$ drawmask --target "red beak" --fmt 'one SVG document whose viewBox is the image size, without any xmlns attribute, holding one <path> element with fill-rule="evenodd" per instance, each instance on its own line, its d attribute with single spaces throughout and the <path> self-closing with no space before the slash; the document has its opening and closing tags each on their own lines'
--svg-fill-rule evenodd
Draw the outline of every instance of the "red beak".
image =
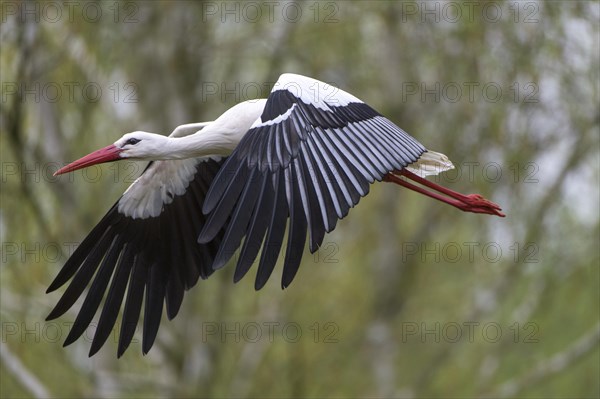
<svg viewBox="0 0 600 399">
<path fill-rule="evenodd" d="M 70 172 L 87 167 L 97 164 L 114 161 L 120 159 L 120 155 L 121 149 L 113 145 L 110 145 L 106 147 L 93 152 L 65 166 L 54 173 L 54 176 Z"/>
</svg>

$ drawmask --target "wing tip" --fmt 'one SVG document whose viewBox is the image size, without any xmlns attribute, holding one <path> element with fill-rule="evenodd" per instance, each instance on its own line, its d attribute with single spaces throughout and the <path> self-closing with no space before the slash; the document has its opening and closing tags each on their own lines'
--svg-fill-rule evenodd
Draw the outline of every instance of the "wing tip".
<svg viewBox="0 0 600 399">
<path fill-rule="evenodd" d="M 45 320 L 46 321 L 51 321 L 56 319 L 64 314 L 68 309 L 60 309 L 57 304 L 48 315 Z"/>
<path fill-rule="evenodd" d="M 61 286 L 62 285 L 55 285 L 54 280 L 46 290 L 45 293 L 48 294 L 49 294 L 53 292 Z"/>
</svg>

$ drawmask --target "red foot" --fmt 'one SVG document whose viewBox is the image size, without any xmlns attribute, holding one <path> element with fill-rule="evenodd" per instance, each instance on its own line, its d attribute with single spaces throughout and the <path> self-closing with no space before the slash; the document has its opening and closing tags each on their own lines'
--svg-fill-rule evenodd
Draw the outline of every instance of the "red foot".
<svg viewBox="0 0 600 399">
<path fill-rule="evenodd" d="M 501 211 L 501 207 L 497 204 L 493 202 L 486 199 L 478 194 L 464 195 L 464 202 L 462 203 L 459 202 L 458 208 L 466 212 L 481 213 L 496 215 L 502 217 L 506 217 Z"/>
</svg>

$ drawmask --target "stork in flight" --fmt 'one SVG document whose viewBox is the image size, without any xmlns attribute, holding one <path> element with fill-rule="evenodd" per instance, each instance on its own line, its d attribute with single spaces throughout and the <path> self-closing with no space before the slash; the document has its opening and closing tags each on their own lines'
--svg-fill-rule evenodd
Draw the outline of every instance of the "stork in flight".
<svg viewBox="0 0 600 399">
<path fill-rule="evenodd" d="M 375 110 L 349 93 L 308 77 L 287 73 L 280 76 L 267 99 L 247 101 L 234 106 L 213 122 L 189 124 L 177 127 L 169 137 L 140 131 L 126 134 L 113 144 L 92 153 L 58 170 L 57 175 L 105 162 L 127 159 L 151 161 L 142 174 L 126 191 L 71 255 L 46 292 L 51 292 L 72 280 L 47 319 L 52 320 L 64 314 L 90 285 L 82 305 L 64 345 L 72 343 L 86 330 L 104 299 L 89 355 L 95 354 L 104 344 L 115 324 L 124 301 L 117 355 L 121 356 L 131 343 L 144 302 L 142 352 L 148 353 L 156 337 L 164 306 L 169 320 L 179 312 L 185 291 L 226 264 L 241 245 L 234 276 L 235 283 L 245 275 L 261 252 L 255 283 L 257 291 L 265 284 L 272 272 L 284 242 L 286 226 L 288 230 L 281 285 L 285 288 L 291 283 L 299 267 L 307 238 L 310 252 L 316 252 L 327 233 L 369 192 L 370 185 L 376 181 L 392 182 L 452 205 L 463 211 L 503 216 L 500 206 L 476 194 L 463 195 L 424 179 L 454 167 L 445 155 L 431 151 Z"/>
</svg>

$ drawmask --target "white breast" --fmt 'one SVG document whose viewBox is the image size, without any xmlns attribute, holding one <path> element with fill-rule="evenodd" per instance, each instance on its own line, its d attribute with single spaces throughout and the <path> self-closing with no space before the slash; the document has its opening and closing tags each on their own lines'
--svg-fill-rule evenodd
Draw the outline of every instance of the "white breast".
<svg viewBox="0 0 600 399">
<path fill-rule="evenodd" d="M 118 209 L 120 213 L 135 219 L 140 218 L 156 217 L 160 215 L 164 205 L 171 203 L 174 197 L 184 195 L 190 183 L 194 179 L 197 164 L 208 158 L 189 158 L 191 159 L 177 160 L 155 161 L 125 192 L 119 201 Z M 218 157 L 210 157 L 217 160 L 221 158 Z"/>
</svg>

